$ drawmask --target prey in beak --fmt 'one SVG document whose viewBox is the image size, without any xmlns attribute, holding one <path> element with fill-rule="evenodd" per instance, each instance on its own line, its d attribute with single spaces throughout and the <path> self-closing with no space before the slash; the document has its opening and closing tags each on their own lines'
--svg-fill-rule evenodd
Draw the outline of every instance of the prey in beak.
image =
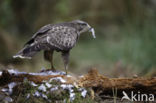
<svg viewBox="0 0 156 103">
<path fill-rule="evenodd" d="M 90 32 L 92 33 L 93 38 L 96 38 L 95 32 L 94 28 L 90 28 L 89 31 Z"/>
</svg>

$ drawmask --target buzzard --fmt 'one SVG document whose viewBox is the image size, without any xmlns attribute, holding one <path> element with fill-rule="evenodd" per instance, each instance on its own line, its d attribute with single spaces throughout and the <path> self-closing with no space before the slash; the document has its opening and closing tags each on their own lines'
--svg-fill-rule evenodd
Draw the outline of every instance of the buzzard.
<svg viewBox="0 0 156 103">
<path fill-rule="evenodd" d="M 67 22 L 55 24 L 49 24 L 42 27 L 35 33 L 29 41 L 25 43 L 24 47 L 15 55 L 14 54 L 13 58 L 18 58 L 16 57 L 22 58 L 26 58 L 30 59 L 38 52 L 42 50 L 44 51 L 44 56 L 45 60 L 49 61 L 51 64 L 51 68 L 54 72 L 55 70 L 55 69 L 53 65 L 53 53 L 54 51 L 61 52 L 62 54 L 63 61 L 64 63 L 64 67 L 67 75 L 67 68 L 69 60 L 69 54 L 70 50 L 74 47 L 81 33 L 88 31 L 92 32 L 93 37 L 95 38 L 95 36 L 94 29 L 87 23 L 83 21 L 79 20 L 75 20 L 73 21 Z"/>
</svg>

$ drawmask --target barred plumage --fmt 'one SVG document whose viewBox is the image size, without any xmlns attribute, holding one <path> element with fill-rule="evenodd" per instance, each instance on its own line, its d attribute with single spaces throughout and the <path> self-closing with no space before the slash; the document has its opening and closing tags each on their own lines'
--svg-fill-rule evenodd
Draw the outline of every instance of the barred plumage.
<svg viewBox="0 0 156 103">
<path fill-rule="evenodd" d="M 49 24 L 45 26 L 44 26 L 35 33 L 29 41 L 25 44 L 24 48 L 20 51 L 14 56 L 13 56 L 14 58 L 18 57 L 23 58 L 30 58 L 36 54 L 38 52 L 42 50 L 44 50 L 44 58 L 49 61 L 51 62 L 52 69 L 54 70 L 52 59 L 53 53 L 53 51 L 58 51 L 62 52 L 63 62 L 64 60 L 65 69 L 67 69 L 67 65 L 69 60 L 69 53 L 70 49 L 74 47 L 81 33 L 88 31 L 92 31 L 93 37 L 95 37 L 94 30 L 94 29 L 89 26 L 86 22 L 78 20 L 73 21 L 69 22 L 68 22 L 56 24 Z"/>
</svg>

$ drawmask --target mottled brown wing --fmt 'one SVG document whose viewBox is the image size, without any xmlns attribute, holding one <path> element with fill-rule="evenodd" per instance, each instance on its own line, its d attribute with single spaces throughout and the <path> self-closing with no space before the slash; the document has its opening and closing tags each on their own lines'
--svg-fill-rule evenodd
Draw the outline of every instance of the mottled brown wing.
<svg viewBox="0 0 156 103">
<path fill-rule="evenodd" d="M 29 41 L 24 44 L 26 45 L 30 44 L 34 42 L 35 38 L 39 37 L 43 37 L 41 36 L 46 35 L 47 32 L 52 28 L 52 24 L 47 24 L 49 25 L 46 25 L 39 29 L 32 37 Z"/>
<path fill-rule="evenodd" d="M 59 26 L 55 26 L 51 28 L 52 29 L 48 31 L 47 34 L 47 41 L 50 45 L 55 47 L 61 50 L 68 50 L 72 48 L 76 43 L 78 36 L 76 29 L 74 27 L 63 25 L 57 25 Z"/>
</svg>

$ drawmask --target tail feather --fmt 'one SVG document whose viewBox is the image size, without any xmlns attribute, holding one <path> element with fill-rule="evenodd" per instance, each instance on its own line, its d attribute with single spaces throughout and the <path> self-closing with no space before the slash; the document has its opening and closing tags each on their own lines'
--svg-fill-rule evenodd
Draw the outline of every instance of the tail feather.
<svg viewBox="0 0 156 103">
<path fill-rule="evenodd" d="M 33 46 L 28 45 L 26 46 L 15 55 L 14 54 L 13 58 L 22 58 L 31 59 L 37 52 L 41 50 L 40 46 L 38 45 L 31 45 Z"/>
</svg>

